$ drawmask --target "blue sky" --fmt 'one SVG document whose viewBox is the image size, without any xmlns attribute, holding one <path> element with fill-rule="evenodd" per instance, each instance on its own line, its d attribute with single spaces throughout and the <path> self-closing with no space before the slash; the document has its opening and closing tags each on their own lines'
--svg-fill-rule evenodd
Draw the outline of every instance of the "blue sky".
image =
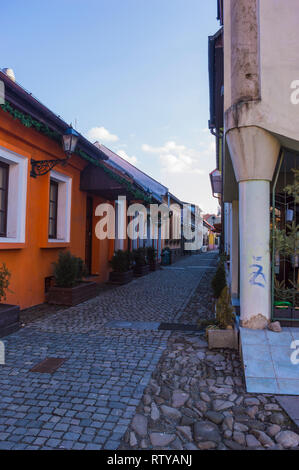
<svg viewBox="0 0 299 470">
<path fill-rule="evenodd" d="M 208 133 L 209 101 L 207 61 L 207 37 L 218 29 L 216 18 L 216 0 L 38 0 L 16 0 L 2 3 L 1 35 L 4 39 L 0 45 L 1 68 L 10 67 L 14 69 L 17 81 L 68 122 L 77 123 L 77 129 L 92 140 L 97 139 L 167 186 L 178 197 L 189 202 L 198 203 L 204 211 L 217 210 L 216 200 L 212 197 L 208 173 L 215 168 L 214 138 Z"/>
</svg>

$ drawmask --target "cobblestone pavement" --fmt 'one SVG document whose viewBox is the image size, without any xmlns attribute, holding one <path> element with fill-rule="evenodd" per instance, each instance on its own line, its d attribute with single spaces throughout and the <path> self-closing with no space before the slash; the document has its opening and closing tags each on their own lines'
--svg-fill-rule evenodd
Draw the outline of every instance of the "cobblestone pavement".
<svg viewBox="0 0 299 470">
<path fill-rule="evenodd" d="M 217 256 L 213 253 L 206 255 L 195 255 L 181 259 L 178 263 L 169 267 L 165 267 L 142 278 L 137 279 L 126 285 L 101 294 L 97 297 L 74 307 L 59 312 L 47 318 L 35 322 L 35 327 L 42 331 L 73 332 L 82 332 L 97 331 L 103 328 L 106 322 L 113 320 L 146 321 L 156 321 L 167 322 L 182 314 L 186 301 L 198 285 L 206 270 L 207 262 L 209 271 L 216 264 Z"/>
<path fill-rule="evenodd" d="M 135 281 L 126 286 L 104 292 L 100 296 L 76 307 L 65 309 L 30 324 L 18 332 L 5 338 L 6 364 L 0 367 L 0 449 L 117 449 L 124 435 L 163 352 L 166 348 L 170 332 L 156 331 L 140 331 L 106 328 L 105 323 L 113 320 L 158 321 L 172 321 L 182 315 L 187 304 L 205 272 L 216 263 L 217 254 L 187 256 L 174 265 Z M 53 374 L 31 373 L 31 368 L 47 357 L 65 358 L 66 362 Z"/>
<path fill-rule="evenodd" d="M 57 305 L 44 303 L 20 311 L 20 321 L 23 327 L 37 320 L 40 320 L 45 317 L 48 317 L 60 311 L 70 308 L 65 306 L 65 307 Z M 97 285 L 97 296 L 104 292 L 117 288 L 116 286 L 106 283 L 102 283 Z"/>
<path fill-rule="evenodd" d="M 241 450 L 262 449 L 281 450 L 290 448 L 299 450 L 299 438 L 298 429 L 283 410 L 274 396 L 247 394 L 244 384 L 243 372 L 238 353 L 228 350 L 208 351 L 204 333 L 199 331 L 195 333 L 175 332 L 168 337 L 168 344 L 153 375 L 119 448 L 129 450 L 144 449 L 167 450 Z M 193 323 L 200 317 L 208 314 L 206 307 L 210 305 L 208 297 L 211 296 L 210 287 L 210 275 L 206 274 L 190 300 L 181 319 Z"/>
<path fill-rule="evenodd" d="M 179 323 L 192 324 L 197 324 L 199 320 L 208 320 L 215 319 L 214 306 L 209 285 L 210 287 L 214 272 L 204 272 L 200 283 L 194 292 L 185 308 L 183 313 L 178 320 Z"/>
</svg>

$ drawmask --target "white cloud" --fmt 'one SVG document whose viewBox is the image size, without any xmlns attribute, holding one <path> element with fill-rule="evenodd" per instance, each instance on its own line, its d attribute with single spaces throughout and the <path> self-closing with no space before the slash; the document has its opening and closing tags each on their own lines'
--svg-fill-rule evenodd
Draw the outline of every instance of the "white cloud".
<svg viewBox="0 0 299 470">
<path fill-rule="evenodd" d="M 123 150 L 121 149 L 117 151 L 117 153 L 119 156 L 133 165 L 137 165 L 135 164 L 139 161 L 138 160 L 135 156 L 130 156 Z"/>
<path fill-rule="evenodd" d="M 173 141 L 169 141 L 160 147 L 155 147 L 145 144 L 142 146 L 142 150 L 147 153 L 155 154 L 159 156 L 162 167 L 162 170 L 168 173 L 180 173 L 178 174 L 194 173 L 201 175 L 206 173 L 203 167 L 202 159 L 207 157 L 209 155 L 213 158 L 215 154 L 215 144 L 210 142 L 201 145 L 199 150 L 189 148 L 184 145 L 180 145 Z"/>
<path fill-rule="evenodd" d="M 111 133 L 104 127 L 100 127 L 94 127 L 89 130 L 87 134 L 87 138 L 91 141 L 93 142 L 97 141 L 102 142 L 116 142 L 120 139 L 119 138 L 118 136 Z"/>
<path fill-rule="evenodd" d="M 178 138 L 170 138 L 164 145 L 158 146 L 154 146 L 147 144 L 142 145 L 142 149 L 146 155 L 152 156 L 153 176 L 167 186 L 171 192 L 183 201 L 195 203 L 206 213 L 212 213 L 217 211 L 218 206 L 218 202 L 212 195 L 209 173 L 215 169 L 216 162 L 215 153 L 215 138 L 208 132 L 203 129 L 198 131 L 198 136 L 192 139 L 192 144 L 183 145 Z"/>
</svg>

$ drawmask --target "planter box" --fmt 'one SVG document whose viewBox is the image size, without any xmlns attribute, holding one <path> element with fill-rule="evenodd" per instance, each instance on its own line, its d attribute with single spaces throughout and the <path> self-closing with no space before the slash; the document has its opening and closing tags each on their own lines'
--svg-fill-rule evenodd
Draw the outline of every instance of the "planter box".
<svg viewBox="0 0 299 470">
<path fill-rule="evenodd" d="M 77 305 L 91 298 L 96 296 L 98 292 L 98 286 L 96 282 L 83 282 L 78 285 L 72 288 L 51 287 L 47 295 L 47 303 L 58 305 L 73 306 Z"/>
<path fill-rule="evenodd" d="M 150 269 L 149 265 L 144 265 L 146 266 L 135 266 L 134 269 L 134 276 L 137 277 L 141 277 L 149 273 Z"/>
<path fill-rule="evenodd" d="M 214 329 L 210 329 L 208 332 L 208 341 L 209 349 L 238 349 L 238 334 L 237 330 L 233 329 L 229 330 Z"/>
<path fill-rule="evenodd" d="M 123 285 L 128 283 L 131 282 L 134 276 L 133 270 L 130 270 L 126 272 L 110 272 L 109 277 L 109 283 L 117 285 Z"/>
<path fill-rule="evenodd" d="M 282 319 L 280 320 L 279 320 L 282 326 L 289 327 L 299 327 L 299 309 L 297 309 L 290 307 L 275 307 L 274 310 L 274 319 L 272 320 L 278 319 Z M 287 320 L 282 320 L 284 319 L 289 319 Z"/>
<path fill-rule="evenodd" d="M 149 263 L 150 272 L 151 270 L 152 272 L 157 270 L 158 266 L 157 262 L 152 262 L 154 263 Z"/>
<path fill-rule="evenodd" d="M 19 315 L 20 309 L 18 306 L 12 305 L 0 304 L 0 337 L 3 337 L 15 332 L 20 328 L 19 319 Z"/>
</svg>

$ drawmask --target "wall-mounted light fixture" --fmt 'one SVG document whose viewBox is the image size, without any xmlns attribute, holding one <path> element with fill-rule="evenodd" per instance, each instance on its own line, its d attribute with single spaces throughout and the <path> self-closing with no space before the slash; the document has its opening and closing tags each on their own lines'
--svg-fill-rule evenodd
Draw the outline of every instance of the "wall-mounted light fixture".
<svg viewBox="0 0 299 470">
<path fill-rule="evenodd" d="M 65 165 L 75 151 L 79 138 L 79 134 L 70 126 L 66 131 L 62 137 L 63 149 L 66 155 L 66 159 L 46 160 L 37 160 L 31 159 L 31 171 L 30 175 L 35 178 L 46 174 L 53 169 L 56 165 L 60 164 Z"/>
</svg>

